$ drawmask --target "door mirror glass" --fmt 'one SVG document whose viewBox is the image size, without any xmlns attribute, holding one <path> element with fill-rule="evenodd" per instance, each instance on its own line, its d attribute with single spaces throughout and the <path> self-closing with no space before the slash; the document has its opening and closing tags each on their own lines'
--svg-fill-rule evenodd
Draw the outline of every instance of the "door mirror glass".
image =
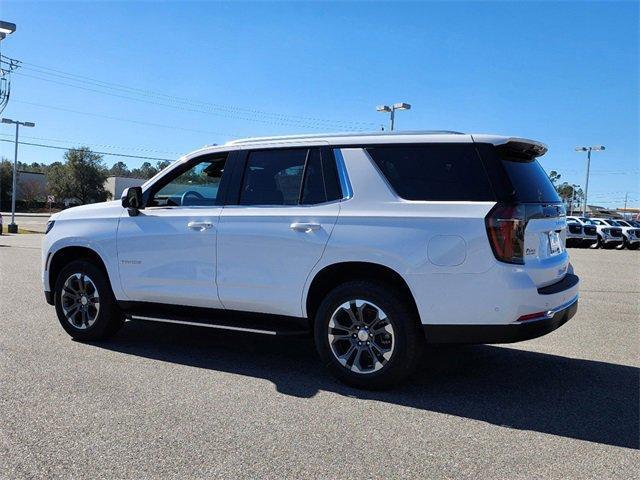
<svg viewBox="0 0 640 480">
<path fill-rule="evenodd" d="M 136 210 L 144 208 L 143 201 L 142 188 L 138 186 L 136 187 L 130 187 L 124 190 L 121 200 L 122 200 L 122 206 L 125 208 L 132 209 Z"/>
</svg>

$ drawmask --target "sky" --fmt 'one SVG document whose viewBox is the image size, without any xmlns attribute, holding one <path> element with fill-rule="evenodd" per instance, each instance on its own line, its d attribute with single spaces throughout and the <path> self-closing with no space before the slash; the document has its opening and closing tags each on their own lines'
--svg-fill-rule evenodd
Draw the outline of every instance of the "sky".
<svg viewBox="0 0 640 480">
<path fill-rule="evenodd" d="M 381 103 L 409 102 L 413 109 L 397 113 L 397 130 L 447 129 L 471 133 L 493 133 L 537 139 L 550 147 L 541 164 L 561 174 L 561 181 L 584 185 L 586 155 L 573 151 L 576 145 L 605 145 L 606 151 L 593 153 L 588 203 L 611 207 L 622 206 L 627 192 L 629 206 L 640 206 L 639 117 L 639 2 L 334 2 L 291 3 L 139 2 L 37 2 L 1 0 L 0 19 L 18 24 L 16 32 L 0 43 L 2 54 L 24 62 L 12 75 L 11 98 L 2 116 L 36 123 L 36 128 L 21 128 L 21 141 L 62 147 L 86 145 L 99 152 L 172 159 L 206 145 L 248 136 L 380 129 L 389 119 L 374 108 Z M 30 163 L 60 161 L 65 150 L 20 145 L 19 160 Z M 133 169 L 146 159 L 104 155 L 106 165 L 123 160 Z M 0 141 L 0 155 L 13 160 L 13 144 Z M 0 125 L 0 139 L 13 139 L 14 126 Z"/>
</svg>

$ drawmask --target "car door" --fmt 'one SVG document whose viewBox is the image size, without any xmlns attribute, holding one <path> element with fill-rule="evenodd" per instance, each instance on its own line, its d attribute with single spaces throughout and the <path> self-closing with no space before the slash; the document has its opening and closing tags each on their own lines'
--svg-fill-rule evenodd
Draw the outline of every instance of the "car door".
<svg viewBox="0 0 640 480">
<path fill-rule="evenodd" d="M 193 159 L 161 178 L 144 193 L 147 206 L 134 216 L 125 210 L 119 222 L 117 237 L 117 245 L 120 279 L 123 290 L 130 301 L 160 303 L 215 308 L 221 308 L 215 281 L 216 271 L 216 243 L 217 229 L 226 182 L 225 167 L 229 162 L 226 155 L 213 154 Z"/>
<path fill-rule="evenodd" d="M 332 150 L 306 147 L 244 151 L 243 173 L 233 194 L 236 200 L 225 205 L 220 218 L 218 233 L 218 292 L 224 307 L 228 309 L 296 316 L 302 316 L 301 301 L 304 284 L 312 268 L 320 259 L 338 217 L 341 194 Z"/>
</svg>

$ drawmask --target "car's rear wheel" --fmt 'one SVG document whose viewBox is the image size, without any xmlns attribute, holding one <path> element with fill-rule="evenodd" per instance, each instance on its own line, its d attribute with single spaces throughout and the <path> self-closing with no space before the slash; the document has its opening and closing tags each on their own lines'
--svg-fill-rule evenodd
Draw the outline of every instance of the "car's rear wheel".
<svg viewBox="0 0 640 480">
<path fill-rule="evenodd" d="M 330 292 L 321 304 L 316 316 L 314 325 L 316 346 L 324 363 L 335 376 L 346 383 L 360 388 L 375 389 L 387 388 L 401 381 L 412 372 L 421 356 L 424 344 L 424 337 L 417 318 L 407 298 L 392 287 L 365 281 L 353 281 L 342 284 Z"/>
<path fill-rule="evenodd" d="M 66 265 L 58 275 L 54 289 L 56 313 L 63 328 L 74 338 L 81 340 L 96 340 L 106 338 L 117 332 L 124 322 L 124 316 L 117 306 L 106 273 L 91 262 L 83 260 L 77 260 Z"/>
</svg>

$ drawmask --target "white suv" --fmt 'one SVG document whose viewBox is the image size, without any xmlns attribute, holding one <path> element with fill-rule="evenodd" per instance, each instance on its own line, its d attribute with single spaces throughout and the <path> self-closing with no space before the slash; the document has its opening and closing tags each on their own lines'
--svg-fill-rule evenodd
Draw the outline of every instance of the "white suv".
<svg viewBox="0 0 640 480">
<path fill-rule="evenodd" d="M 619 219 L 602 219 L 611 226 L 620 227 L 623 235 L 623 244 L 619 248 L 626 248 L 630 250 L 636 250 L 640 245 L 640 229 L 635 227 L 623 220 Z"/>
<path fill-rule="evenodd" d="M 597 246 L 604 248 L 609 248 L 620 247 L 623 245 L 624 239 L 622 228 L 608 223 L 604 219 L 596 218 L 590 218 L 589 220 L 596 226 L 598 238 Z"/>
<path fill-rule="evenodd" d="M 586 217 L 567 216 L 568 229 L 567 244 L 569 243 L 569 238 L 571 231 L 571 227 L 573 224 L 577 224 L 581 226 L 581 246 L 588 246 L 594 248 L 598 246 L 598 237 L 596 224 Z"/>
<path fill-rule="evenodd" d="M 126 318 L 193 325 L 275 335 L 312 331 L 321 360 L 343 381 L 364 388 L 381 388 L 397 382 L 412 371 L 426 343 L 499 343 L 519 341 L 544 335 L 568 321 L 576 313 L 579 283 L 564 247 L 566 224 L 564 207 L 536 158 L 547 151 L 539 142 L 509 137 L 441 132 L 335 135 L 249 139 L 201 149 L 182 158 L 141 186 L 126 190 L 121 200 L 72 208 L 52 216 L 43 245 L 43 281 L 46 298 L 55 308 L 63 328 L 77 340 L 99 339 L 118 331 Z"/>
</svg>

